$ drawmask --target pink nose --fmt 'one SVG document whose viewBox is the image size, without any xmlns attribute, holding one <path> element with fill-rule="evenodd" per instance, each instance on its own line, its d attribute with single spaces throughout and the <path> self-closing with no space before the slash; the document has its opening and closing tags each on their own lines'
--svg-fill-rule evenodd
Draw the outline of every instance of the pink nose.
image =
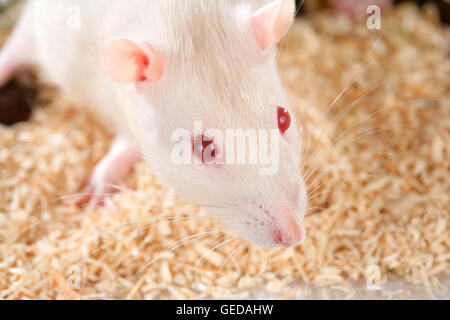
<svg viewBox="0 0 450 320">
<path fill-rule="evenodd" d="M 293 217 L 286 218 L 282 227 L 279 227 L 274 230 L 274 242 L 285 247 L 289 247 L 300 243 L 304 238 L 304 232 L 302 228 L 297 221 Z"/>
</svg>

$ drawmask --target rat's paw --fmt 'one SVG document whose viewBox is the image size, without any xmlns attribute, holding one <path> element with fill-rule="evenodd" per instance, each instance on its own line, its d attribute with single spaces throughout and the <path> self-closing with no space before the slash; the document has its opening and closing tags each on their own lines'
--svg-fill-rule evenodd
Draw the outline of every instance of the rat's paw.
<svg viewBox="0 0 450 320">
<path fill-rule="evenodd" d="M 116 207 L 110 197 L 118 190 L 115 186 L 124 178 L 125 178 L 134 166 L 138 158 L 138 153 L 134 147 L 125 139 L 121 137 L 117 137 L 114 141 L 107 155 L 98 163 L 93 172 L 86 187 L 75 199 L 74 203 L 78 206 L 88 206 L 88 210 L 94 208 L 100 205 L 106 205 L 111 211 L 115 211 Z"/>
<path fill-rule="evenodd" d="M 85 207 L 89 211 L 99 206 L 105 206 L 109 211 L 113 212 L 117 211 L 117 207 L 114 202 L 112 198 L 113 194 L 117 192 L 117 188 L 100 184 L 97 185 L 91 182 L 82 190 L 80 194 L 76 195 L 72 201 L 77 207 Z"/>
</svg>

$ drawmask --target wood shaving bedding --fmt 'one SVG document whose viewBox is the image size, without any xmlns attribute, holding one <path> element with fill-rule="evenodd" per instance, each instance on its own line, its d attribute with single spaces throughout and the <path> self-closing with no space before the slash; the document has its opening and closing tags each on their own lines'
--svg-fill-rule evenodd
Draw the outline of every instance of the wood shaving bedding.
<svg viewBox="0 0 450 320">
<path fill-rule="evenodd" d="M 297 296 L 292 283 L 325 286 L 344 293 L 349 300 L 355 295 L 348 283 L 365 280 L 372 265 L 380 268 L 382 285 L 399 278 L 415 284 L 426 285 L 431 292 L 442 289 L 440 279 L 449 277 L 450 244 L 449 227 L 450 178 L 450 31 L 439 25 L 433 14 L 422 14 L 413 5 L 402 5 L 383 21 L 384 30 L 369 31 L 365 26 L 325 13 L 304 17 L 296 22 L 285 42 L 279 60 L 281 74 L 289 93 L 305 138 L 304 159 L 311 195 L 306 221 L 308 237 L 299 248 L 260 249 L 238 238 L 210 252 L 217 244 L 233 236 L 228 230 L 209 218 L 206 212 L 161 186 L 145 163 L 139 163 L 134 171 L 119 187 L 120 191 L 112 197 L 118 207 L 116 213 L 100 207 L 91 212 L 70 205 L 70 196 L 79 191 L 95 165 L 107 151 L 111 138 L 84 108 L 75 108 L 56 93 L 49 104 L 37 109 L 31 121 L 8 128 L 0 126 L 0 299 L 105 299 L 116 298 L 139 299 L 249 297 L 249 291 L 264 285 L 278 298 L 291 299 Z M 407 298 L 409 293 L 402 291 L 390 295 Z M 351 81 L 350 86 L 334 104 L 335 99 Z"/>
</svg>

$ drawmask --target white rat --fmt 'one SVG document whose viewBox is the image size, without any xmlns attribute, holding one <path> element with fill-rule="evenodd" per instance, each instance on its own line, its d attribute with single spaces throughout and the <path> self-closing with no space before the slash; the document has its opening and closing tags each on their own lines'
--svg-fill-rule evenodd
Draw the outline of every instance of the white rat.
<svg viewBox="0 0 450 320">
<path fill-rule="evenodd" d="M 293 22 L 295 11 L 295 0 L 30 0 L 12 36 L 2 50 L 0 57 L 0 86 L 6 83 L 19 68 L 35 65 L 39 67 L 77 103 L 90 106 L 117 136 L 109 152 L 94 170 L 85 192 L 100 194 L 106 186 L 116 184 L 128 173 L 141 154 L 159 178 L 181 195 L 209 208 L 213 214 L 237 233 L 253 243 L 263 246 L 291 246 L 301 243 L 305 237 L 304 218 L 307 198 L 304 180 L 300 174 L 301 142 L 294 119 L 290 119 L 287 98 L 277 71 L 276 58 L 276 45 L 284 36 Z M 208 135 L 193 136 L 191 151 L 199 163 L 180 165 L 173 162 L 172 154 L 174 146 L 171 135 L 180 128 L 193 132 L 194 121 L 202 121 L 205 129 L 214 128 L 224 132 L 228 129 L 263 129 L 280 131 L 279 144 L 280 166 L 275 175 L 261 175 L 260 166 L 252 164 L 204 164 L 203 153 L 208 149 L 213 159 L 224 156 L 225 150 Z M 200 139 L 200 148 L 194 143 Z"/>
</svg>

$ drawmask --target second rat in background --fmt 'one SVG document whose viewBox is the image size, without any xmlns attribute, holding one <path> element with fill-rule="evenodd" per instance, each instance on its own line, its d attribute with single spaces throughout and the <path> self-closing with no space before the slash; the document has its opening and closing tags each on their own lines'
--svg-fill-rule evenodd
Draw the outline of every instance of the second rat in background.
<svg viewBox="0 0 450 320">
<path fill-rule="evenodd" d="M 77 104 L 90 106 L 102 121 L 116 136 L 109 152 L 95 169 L 85 190 L 88 196 L 81 201 L 98 201 L 101 195 L 127 175 L 141 154 L 160 179 L 180 194 L 204 206 L 239 235 L 261 246 L 292 246 L 301 243 L 305 236 L 304 219 L 307 197 L 305 185 L 301 170 L 301 142 L 294 118 L 289 115 L 289 103 L 277 72 L 276 45 L 284 36 L 293 22 L 296 10 L 294 0 L 259 1 L 237 0 L 149 0 L 30 0 L 14 33 L 2 50 L 0 57 L 0 85 L 4 85 L 19 68 L 38 65 Z M 273 175 L 263 175 L 258 164 L 205 163 L 206 152 L 211 160 L 223 160 L 226 156 L 225 147 L 206 133 L 209 128 L 221 131 L 253 129 L 279 133 L 279 167 Z M 189 148 L 195 163 L 179 165 L 173 162 L 173 133 L 182 128 L 192 134 Z M 73 11 L 79 14 L 79 26 L 70 26 L 70 15 Z M 194 130 L 194 124 L 199 121 L 204 125 L 200 134 Z"/>
</svg>

